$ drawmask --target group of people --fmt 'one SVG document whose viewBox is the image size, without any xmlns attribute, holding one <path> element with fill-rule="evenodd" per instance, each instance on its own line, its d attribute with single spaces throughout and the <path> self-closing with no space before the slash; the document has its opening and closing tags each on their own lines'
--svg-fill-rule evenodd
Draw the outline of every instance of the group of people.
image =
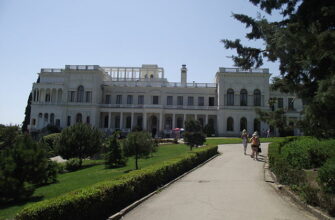
<svg viewBox="0 0 335 220">
<path fill-rule="evenodd" d="M 244 129 L 241 136 L 244 149 L 244 155 L 246 155 L 247 146 L 250 141 L 251 145 L 251 149 L 252 151 L 251 156 L 254 160 L 258 160 L 258 156 L 261 151 L 260 145 L 260 141 L 259 136 L 257 131 L 255 131 L 250 139 L 249 140 L 249 136 L 246 130 L 247 129 Z"/>
</svg>

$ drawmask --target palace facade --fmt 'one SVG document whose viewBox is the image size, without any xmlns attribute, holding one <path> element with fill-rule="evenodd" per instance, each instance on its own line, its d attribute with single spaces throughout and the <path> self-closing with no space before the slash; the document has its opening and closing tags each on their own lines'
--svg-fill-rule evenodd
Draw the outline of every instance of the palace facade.
<svg viewBox="0 0 335 220">
<path fill-rule="evenodd" d="M 157 136 L 168 136 L 173 128 L 183 128 L 185 120 L 196 119 L 204 126 L 208 124 L 213 127 L 217 136 L 239 136 L 242 129 L 246 128 L 250 133 L 256 130 L 262 133 L 268 129 L 268 125 L 258 120 L 254 108 L 270 111 L 280 107 L 284 109 L 289 123 L 294 127 L 295 122 L 300 119 L 303 106 L 301 100 L 296 98 L 293 94 L 285 94 L 270 90 L 269 83 L 270 74 L 268 69 L 258 69 L 244 70 L 237 68 L 220 68 L 216 74 L 214 83 L 187 83 L 187 70 L 186 65 L 182 65 L 180 82 L 168 82 L 165 76 L 164 69 L 155 65 L 143 65 L 139 67 L 101 67 L 97 65 L 66 65 L 64 69 L 41 69 L 39 82 L 33 84 L 32 92 L 33 98 L 31 106 L 31 119 L 29 127 L 30 131 L 36 131 L 45 127 L 49 124 L 64 128 L 79 122 L 87 123 L 100 128 L 108 132 L 112 132 L 117 129 L 127 132 L 136 126 L 148 131 L 154 131 Z M 269 98 L 277 98 L 274 106 L 270 108 L 269 103 Z M 294 135 L 300 135 L 299 129 L 294 128 Z M 271 134 L 276 135 L 275 129 Z M 204 75 L 205 79 L 210 75 Z"/>
</svg>

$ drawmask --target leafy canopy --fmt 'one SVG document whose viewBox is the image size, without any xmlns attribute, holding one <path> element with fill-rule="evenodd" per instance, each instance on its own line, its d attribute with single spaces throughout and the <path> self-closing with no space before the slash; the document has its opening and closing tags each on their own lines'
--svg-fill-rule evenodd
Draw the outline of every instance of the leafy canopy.
<svg viewBox="0 0 335 220">
<path fill-rule="evenodd" d="M 273 85 L 273 89 L 278 89 L 284 92 L 293 92 L 307 104 L 305 107 L 303 126 L 305 133 L 323 137 L 335 136 L 335 104 L 334 106 L 335 95 L 334 91 L 335 83 L 335 2 L 331 0 L 250 0 L 250 2 L 259 7 L 270 15 L 274 10 L 280 10 L 282 17 L 281 21 L 270 22 L 265 18 L 260 16 L 253 18 L 243 14 L 233 14 L 233 17 L 245 25 L 251 31 L 244 36 L 250 40 L 264 40 L 264 48 L 255 48 L 242 45 L 239 39 L 234 40 L 222 39 L 226 49 L 236 49 L 237 55 L 232 57 L 235 65 L 247 69 L 254 67 L 256 68 L 263 65 L 263 60 L 273 61 L 279 61 L 279 66 L 281 77 L 274 78 Z"/>
</svg>

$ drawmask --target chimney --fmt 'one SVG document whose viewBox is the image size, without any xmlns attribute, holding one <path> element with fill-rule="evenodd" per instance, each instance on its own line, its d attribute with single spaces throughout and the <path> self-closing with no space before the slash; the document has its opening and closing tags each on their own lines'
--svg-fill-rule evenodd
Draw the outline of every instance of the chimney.
<svg viewBox="0 0 335 220">
<path fill-rule="evenodd" d="M 183 64 L 181 70 L 181 83 L 182 85 L 186 85 L 187 81 L 187 69 L 185 64 Z"/>
</svg>

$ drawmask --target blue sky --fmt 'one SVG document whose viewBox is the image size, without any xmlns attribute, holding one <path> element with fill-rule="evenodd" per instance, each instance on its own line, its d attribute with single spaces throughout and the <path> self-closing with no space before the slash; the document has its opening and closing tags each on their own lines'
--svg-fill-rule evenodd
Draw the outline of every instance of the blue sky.
<svg viewBox="0 0 335 220">
<path fill-rule="evenodd" d="M 62 68 L 66 64 L 95 64 L 103 66 L 140 66 L 144 64 L 157 64 L 165 69 L 165 74 L 169 81 L 180 81 L 180 66 L 186 63 L 188 70 L 188 82 L 213 82 L 215 74 L 219 67 L 232 67 L 233 63 L 227 56 L 233 55 L 233 51 L 224 49 L 221 39 L 234 39 L 239 38 L 251 45 L 262 45 L 262 42 L 248 42 L 243 39 L 247 31 L 243 25 L 231 17 L 232 13 L 244 13 L 254 17 L 261 11 L 246 0 L 225 1 L 221 0 L 111 0 L 37 0 L 31 1 L 21 0 L 0 0 L 0 72 L 1 76 L 0 97 L 0 124 L 21 124 L 24 118 L 24 112 L 28 96 L 41 68 Z M 274 75 L 278 74 L 278 64 L 265 63 L 264 68 L 269 68 Z"/>
</svg>

